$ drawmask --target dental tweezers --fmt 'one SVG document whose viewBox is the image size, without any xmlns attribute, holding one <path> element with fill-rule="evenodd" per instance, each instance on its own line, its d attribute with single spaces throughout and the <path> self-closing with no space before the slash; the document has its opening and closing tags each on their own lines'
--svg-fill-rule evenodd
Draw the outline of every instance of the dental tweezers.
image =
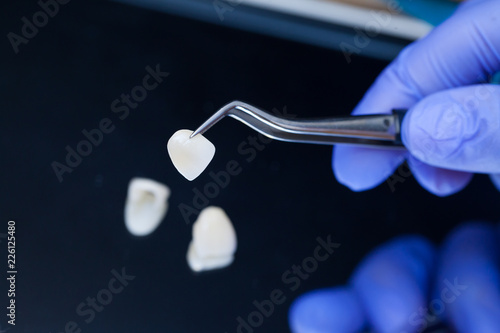
<svg viewBox="0 0 500 333">
<path fill-rule="evenodd" d="M 269 113 L 249 104 L 239 101 L 232 101 L 221 108 L 192 133 L 191 137 L 204 133 L 225 116 L 229 116 L 238 120 L 260 133 L 270 138 L 282 141 L 318 144 L 349 144 L 363 146 L 374 146 L 404 149 L 401 139 L 400 130 L 406 110 L 393 110 L 391 114 L 383 114 L 314 119 L 288 119 Z"/>
</svg>

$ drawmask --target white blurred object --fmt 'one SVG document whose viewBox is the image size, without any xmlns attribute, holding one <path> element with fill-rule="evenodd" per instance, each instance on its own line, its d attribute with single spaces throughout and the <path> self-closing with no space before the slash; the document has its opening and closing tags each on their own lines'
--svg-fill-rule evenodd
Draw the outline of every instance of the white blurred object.
<svg viewBox="0 0 500 333">
<path fill-rule="evenodd" d="M 409 39 L 417 39 L 423 37 L 432 29 L 432 25 L 422 20 L 397 13 L 393 10 L 385 9 L 368 8 L 335 1 L 319 0 L 244 0 L 240 3 L 248 5 L 305 17 L 317 20 L 358 28 L 362 30 L 368 30 L 373 29 L 374 33 Z"/>
<path fill-rule="evenodd" d="M 232 263 L 237 246 L 236 232 L 229 218 L 222 208 L 210 206 L 201 211 L 200 215 L 193 225 L 193 238 L 189 245 L 187 255 L 187 261 L 191 269 L 196 272 L 221 268 L 228 266 Z"/>
<path fill-rule="evenodd" d="M 163 219 L 167 211 L 168 205 L 167 201 L 170 195 L 170 189 L 165 185 L 150 179 L 142 178 L 133 178 L 129 184 L 127 197 L 125 207 L 125 224 L 129 232 L 136 236 L 145 236 L 151 234 L 159 225 Z"/>
</svg>

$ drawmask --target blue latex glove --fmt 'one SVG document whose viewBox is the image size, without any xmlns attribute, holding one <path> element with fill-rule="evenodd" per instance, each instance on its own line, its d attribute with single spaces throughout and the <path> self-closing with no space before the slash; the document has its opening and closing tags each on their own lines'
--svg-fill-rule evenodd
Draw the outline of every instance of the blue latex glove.
<svg viewBox="0 0 500 333">
<path fill-rule="evenodd" d="M 427 36 L 409 46 L 381 74 L 355 109 L 352 114 L 388 113 L 395 108 L 409 108 L 402 127 L 402 139 L 408 150 L 402 152 L 370 148 L 353 147 L 338 145 L 333 150 L 332 166 L 338 181 L 355 191 L 368 190 L 380 184 L 393 173 L 406 158 L 414 176 L 421 185 L 429 191 L 440 196 L 453 194 L 466 186 L 474 173 L 500 174 L 500 85 L 478 84 L 487 81 L 490 76 L 500 69 L 500 0 L 470 0 L 461 5 L 452 17 L 436 28 Z"/>
<path fill-rule="evenodd" d="M 348 286 L 315 291 L 300 297 L 292 304 L 289 314 L 289 323 L 293 333 L 355 333 L 367 328 L 382 333 L 412 333 L 419 332 L 442 321 L 459 333 L 492 333 L 500 332 L 500 250 L 499 246 L 500 228 L 491 224 L 481 223 L 470 223 L 460 227 L 450 234 L 438 251 L 425 239 L 414 236 L 401 237 L 378 248 L 365 258 L 354 273 Z"/>
<path fill-rule="evenodd" d="M 500 249 L 499 245 L 500 229 L 492 225 L 484 223 L 476 223 L 466 225 L 457 230 L 449 236 L 442 249 L 437 267 L 437 274 L 434 294 L 434 298 L 447 300 L 444 316 L 446 320 L 450 321 L 459 333 L 466 332 L 489 333 L 500 332 Z M 445 297 L 441 296 L 446 287 L 450 290 Z M 454 288 L 448 286 L 450 281 Z"/>
</svg>

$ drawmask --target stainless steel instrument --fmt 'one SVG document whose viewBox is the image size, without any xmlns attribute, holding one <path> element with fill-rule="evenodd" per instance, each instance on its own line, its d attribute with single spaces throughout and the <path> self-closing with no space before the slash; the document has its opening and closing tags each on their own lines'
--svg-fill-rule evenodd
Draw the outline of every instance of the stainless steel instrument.
<svg viewBox="0 0 500 333">
<path fill-rule="evenodd" d="M 269 138 L 283 141 L 303 143 L 322 144 L 349 144 L 353 145 L 404 149 L 400 136 L 401 124 L 407 110 L 394 110 L 389 114 L 383 114 L 316 119 L 287 119 L 279 117 L 246 103 L 238 101 L 233 101 L 220 109 L 200 126 L 190 137 L 204 133 L 225 116 L 229 116 L 238 120 Z"/>
</svg>

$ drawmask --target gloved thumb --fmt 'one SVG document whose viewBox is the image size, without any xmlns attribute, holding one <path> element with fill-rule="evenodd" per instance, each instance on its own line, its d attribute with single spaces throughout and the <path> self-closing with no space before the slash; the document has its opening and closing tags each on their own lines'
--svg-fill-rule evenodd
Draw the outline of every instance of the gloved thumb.
<svg viewBox="0 0 500 333">
<path fill-rule="evenodd" d="M 448 169 L 479 173 L 500 173 L 500 85 L 481 84 L 442 91 L 426 97 L 412 107 L 404 118 L 401 131 L 403 143 L 412 155 L 418 160 L 437 167 Z"/>
</svg>

